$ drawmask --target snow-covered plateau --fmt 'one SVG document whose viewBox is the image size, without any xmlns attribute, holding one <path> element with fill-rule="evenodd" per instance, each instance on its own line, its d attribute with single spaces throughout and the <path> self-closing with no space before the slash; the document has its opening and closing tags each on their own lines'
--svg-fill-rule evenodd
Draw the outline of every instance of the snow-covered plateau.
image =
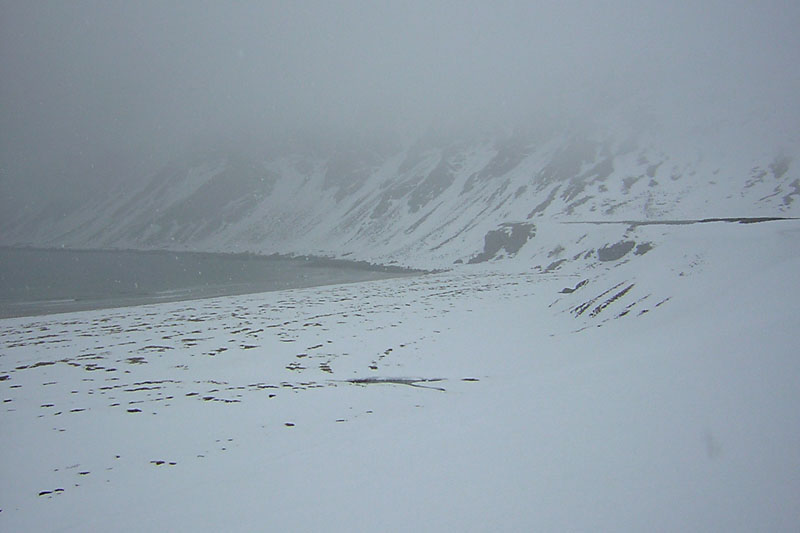
<svg viewBox="0 0 800 533">
<path fill-rule="evenodd" d="M 800 184 L 791 143 L 776 151 L 701 132 L 703 151 L 687 138 L 619 137 L 619 142 L 592 136 L 528 132 L 461 142 L 422 140 L 406 148 L 314 155 L 294 153 L 260 159 L 215 153 L 169 166 L 140 187 L 97 197 L 74 209 L 23 209 L 6 219 L 2 244 L 79 247 L 229 251 L 323 255 L 442 270 L 414 277 L 127 308 L 0 320 L 0 389 L 3 397 L 0 478 L 0 531 L 320 531 L 794 531 L 800 521 L 800 366 L 796 338 L 800 323 Z"/>
</svg>

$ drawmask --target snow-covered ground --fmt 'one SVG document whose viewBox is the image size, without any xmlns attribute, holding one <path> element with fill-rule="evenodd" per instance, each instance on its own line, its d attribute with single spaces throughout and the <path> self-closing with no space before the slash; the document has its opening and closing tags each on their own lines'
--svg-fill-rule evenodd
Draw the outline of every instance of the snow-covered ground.
<svg viewBox="0 0 800 533">
<path fill-rule="evenodd" d="M 640 236 L 659 233 L 658 245 L 643 255 L 585 266 L 575 260 L 549 272 L 520 260 L 469 266 L 426 276 L 186 302 L 0 321 L 0 389 L 3 397 L 0 438 L 0 530 L 5 531 L 315 531 L 568 531 L 794 531 L 800 519 L 800 366 L 796 338 L 800 323 L 800 221 L 747 224 L 720 223 L 636 228 Z"/>
</svg>

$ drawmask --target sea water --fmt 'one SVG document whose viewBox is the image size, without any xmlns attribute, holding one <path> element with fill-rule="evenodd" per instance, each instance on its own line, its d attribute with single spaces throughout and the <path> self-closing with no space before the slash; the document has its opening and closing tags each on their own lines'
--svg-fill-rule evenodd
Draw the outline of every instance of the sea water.
<svg viewBox="0 0 800 533">
<path fill-rule="evenodd" d="M 165 302 L 363 281 L 403 275 L 403 272 L 353 263 L 328 261 L 311 258 L 293 258 L 247 254 L 228 254 L 152 251 L 128 251 L 10 248 L 0 248 L 0 318 Z"/>
</svg>

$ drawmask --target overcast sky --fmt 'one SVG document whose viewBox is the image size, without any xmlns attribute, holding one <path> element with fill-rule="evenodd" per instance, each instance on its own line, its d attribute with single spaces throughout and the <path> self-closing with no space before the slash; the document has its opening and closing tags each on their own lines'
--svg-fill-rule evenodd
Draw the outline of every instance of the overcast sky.
<svg viewBox="0 0 800 533">
<path fill-rule="evenodd" d="M 74 181 L 103 180 L 179 151 L 188 143 L 246 137 L 284 137 L 294 132 L 315 132 L 331 138 L 369 137 L 377 133 L 412 132 L 433 122 L 499 123 L 542 112 L 588 113 L 592 108 L 634 95 L 656 103 L 665 86 L 678 93 L 704 93 L 720 99 L 776 98 L 769 91 L 797 94 L 800 53 L 800 2 L 719 0 L 683 1 L 396 1 L 246 2 L 79 0 L 64 1 L 0 0 L 0 161 L 5 194 L 27 182 L 72 190 Z"/>
</svg>

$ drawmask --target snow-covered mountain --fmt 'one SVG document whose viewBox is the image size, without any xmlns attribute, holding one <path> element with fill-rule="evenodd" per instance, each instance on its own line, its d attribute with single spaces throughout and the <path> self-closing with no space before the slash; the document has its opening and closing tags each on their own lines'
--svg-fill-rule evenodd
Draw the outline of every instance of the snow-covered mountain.
<svg viewBox="0 0 800 533">
<path fill-rule="evenodd" d="M 310 286 L 333 279 L 318 268 L 338 261 L 286 261 L 304 286 L 258 293 L 264 271 L 246 265 L 240 277 L 186 263 L 177 254 L 87 253 L 0 250 L 0 308 L 15 297 L 0 326 L 0 532 L 11 531 L 545 531 L 797 531 L 800 523 L 800 349 L 800 104 L 800 2 L 432 2 L 204 2 L 4 2 L 0 4 L 0 247 L 204 251 L 327 257 L 391 265 L 362 282 Z M 98 256 L 115 256 L 110 277 L 83 291 L 68 286 L 107 274 Z M 151 274 L 158 286 L 120 278 L 135 271 Z M 69 268 L 48 259 L 14 262 L 11 256 L 71 258 Z M 17 274 L 35 271 L 42 287 Z"/>
<path fill-rule="evenodd" d="M 519 264 L 542 269 L 558 269 L 564 262 L 601 260 L 594 251 L 623 240 L 635 240 L 636 226 L 621 224 L 601 230 L 577 223 L 627 221 L 644 222 L 734 217 L 790 217 L 800 214 L 800 182 L 791 130 L 782 131 L 768 120 L 752 118 L 669 128 L 664 121 L 623 128 L 529 126 L 510 132 L 475 135 L 427 135 L 403 147 L 272 150 L 269 156 L 221 150 L 201 151 L 171 163 L 138 184 L 95 197 L 65 213 L 46 207 L 7 218 L 0 238 L 4 244 L 75 247 L 233 251 L 324 255 L 431 268 L 516 257 Z"/>
<path fill-rule="evenodd" d="M 550 272 L 502 272 L 525 262 L 496 261 L 423 276 L 174 303 L 0 320 L 0 383 L 4 449 L 0 462 L 0 528 L 4 531 L 252 531 L 256 530 L 527 531 L 795 531 L 797 523 L 800 369 L 797 349 L 800 255 L 800 220 L 741 225 L 725 223 L 637 226 L 623 243 L 574 258 L 563 250 L 550 250 Z M 565 225 L 591 233 L 576 246 L 618 238 L 618 225 Z"/>
<path fill-rule="evenodd" d="M 530 129 L 499 135 L 425 137 L 401 149 L 287 150 L 264 156 L 205 151 L 167 166 L 141 185 L 88 200 L 77 208 L 3 214 L 2 243 L 79 247 L 156 248 L 326 255 L 450 271 L 354 284 L 106 310 L 0 320 L 0 385 L 7 450 L 0 465 L 0 528 L 11 530 L 311 530 L 604 530 L 791 531 L 796 530 L 800 431 L 795 416 L 800 380 L 796 342 L 800 257 L 800 180 L 791 133 L 760 123 L 725 122 L 709 129 L 649 127 L 640 130 Z"/>
</svg>

